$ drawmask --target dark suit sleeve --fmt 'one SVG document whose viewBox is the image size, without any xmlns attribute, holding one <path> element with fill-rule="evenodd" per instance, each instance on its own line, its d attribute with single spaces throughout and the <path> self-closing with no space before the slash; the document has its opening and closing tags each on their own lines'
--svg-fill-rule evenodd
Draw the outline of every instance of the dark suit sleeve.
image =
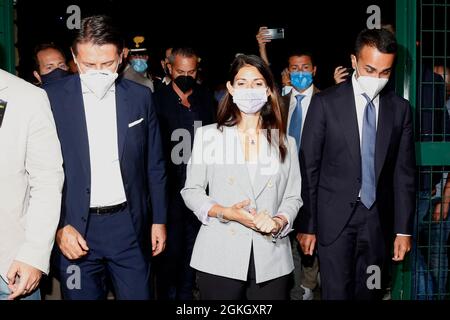
<svg viewBox="0 0 450 320">
<path fill-rule="evenodd" d="M 394 233 L 412 235 L 415 210 L 415 188 L 416 184 L 415 177 L 415 148 L 412 117 L 411 107 L 407 104 L 402 126 L 402 134 L 400 140 L 394 173 L 394 198 L 395 204 Z"/>
<path fill-rule="evenodd" d="M 148 158 L 147 172 L 153 216 L 153 224 L 166 224 L 167 208 L 167 204 L 166 173 L 164 157 L 160 131 L 159 124 L 156 113 L 154 109 L 152 94 L 148 90 L 148 103 L 147 107 L 148 129 L 147 160 Z"/>
<path fill-rule="evenodd" d="M 298 231 L 302 233 L 313 234 L 317 234 L 317 191 L 319 182 L 322 158 L 322 152 L 326 134 L 326 124 L 325 115 L 321 98 L 318 96 L 314 96 L 308 111 L 302 136 L 300 156 L 300 163 L 302 179 L 302 197 L 304 204 L 303 209 L 299 218 Z"/>
</svg>

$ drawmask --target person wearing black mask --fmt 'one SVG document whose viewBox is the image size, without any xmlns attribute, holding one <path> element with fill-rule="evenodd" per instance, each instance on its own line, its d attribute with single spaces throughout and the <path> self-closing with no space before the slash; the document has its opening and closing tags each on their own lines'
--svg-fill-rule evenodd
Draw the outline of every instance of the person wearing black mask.
<svg viewBox="0 0 450 320">
<path fill-rule="evenodd" d="M 155 269 L 157 288 L 156 297 L 162 300 L 191 300 L 193 296 L 193 290 L 195 282 L 195 272 L 189 265 L 193 247 L 200 225 L 194 214 L 186 207 L 180 193 L 185 184 L 186 176 L 186 165 L 190 157 L 195 128 L 214 123 L 215 119 L 216 108 L 213 95 L 204 87 L 196 82 L 198 63 L 198 57 L 192 48 L 174 48 L 169 58 L 168 68 L 173 80 L 169 85 L 162 86 L 154 94 L 155 108 L 160 124 L 164 152 L 166 157 L 169 204 L 167 222 L 167 243 L 166 250 L 161 257 L 157 258 Z M 180 146 L 189 146 L 181 151 Z M 180 138 L 172 140 L 172 135 Z"/>
<path fill-rule="evenodd" d="M 66 62 L 66 58 L 63 51 L 57 46 L 51 43 L 49 44 L 41 44 L 36 47 L 34 51 L 35 70 L 34 70 L 33 74 L 37 81 L 39 85 L 44 85 L 56 80 L 63 78 L 69 75 L 69 68 Z"/>
</svg>

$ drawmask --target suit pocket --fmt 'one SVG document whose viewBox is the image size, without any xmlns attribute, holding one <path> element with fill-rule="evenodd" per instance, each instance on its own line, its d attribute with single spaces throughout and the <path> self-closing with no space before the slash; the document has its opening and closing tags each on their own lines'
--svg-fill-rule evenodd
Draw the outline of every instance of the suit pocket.
<svg viewBox="0 0 450 320">
<path fill-rule="evenodd" d="M 129 123 L 128 127 L 131 128 L 141 124 L 144 122 L 144 118 L 140 118 L 142 119 L 139 119 L 133 122 Z"/>
</svg>

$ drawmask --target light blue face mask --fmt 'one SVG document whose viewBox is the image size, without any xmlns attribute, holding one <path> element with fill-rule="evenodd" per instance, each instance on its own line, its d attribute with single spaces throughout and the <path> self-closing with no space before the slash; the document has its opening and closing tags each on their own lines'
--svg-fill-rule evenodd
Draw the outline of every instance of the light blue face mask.
<svg viewBox="0 0 450 320">
<path fill-rule="evenodd" d="M 132 59 L 131 62 L 131 64 L 133 68 L 136 72 L 141 73 L 145 72 L 148 68 L 148 65 L 146 60 L 144 59 Z"/>
<path fill-rule="evenodd" d="M 291 72 L 290 77 L 292 86 L 301 91 L 308 89 L 312 84 L 313 82 L 313 76 L 311 72 L 301 71 L 294 71 L 296 72 Z"/>
</svg>

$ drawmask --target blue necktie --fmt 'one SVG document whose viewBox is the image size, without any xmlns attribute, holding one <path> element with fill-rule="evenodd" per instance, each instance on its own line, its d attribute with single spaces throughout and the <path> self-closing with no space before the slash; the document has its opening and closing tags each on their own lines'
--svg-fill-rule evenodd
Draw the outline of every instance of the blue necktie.
<svg viewBox="0 0 450 320">
<path fill-rule="evenodd" d="M 362 135 L 362 151 L 361 155 L 362 159 L 362 184 L 360 198 L 361 196 L 361 201 L 369 210 L 373 205 L 376 198 L 375 164 L 376 131 L 377 131 L 376 124 L 376 111 L 375 106 L 369 97 L 365 94 L 363 94 L 367 101 L 366 109 L 365 107 Z"/>
<path fill-rule="evenodd" d="M 298 150 L 300 150 L 301 135 L 302 123 L 302 106 L 301 104 L 302 100 L 307 96 L 303 95 L 297 95 L 295 97 L 297 101 L 295 109 L 291 117 L 291 119 L 289 129 L 289 134 L 290 136 L 295 138 L 297 145 Z"/>
</svg>

